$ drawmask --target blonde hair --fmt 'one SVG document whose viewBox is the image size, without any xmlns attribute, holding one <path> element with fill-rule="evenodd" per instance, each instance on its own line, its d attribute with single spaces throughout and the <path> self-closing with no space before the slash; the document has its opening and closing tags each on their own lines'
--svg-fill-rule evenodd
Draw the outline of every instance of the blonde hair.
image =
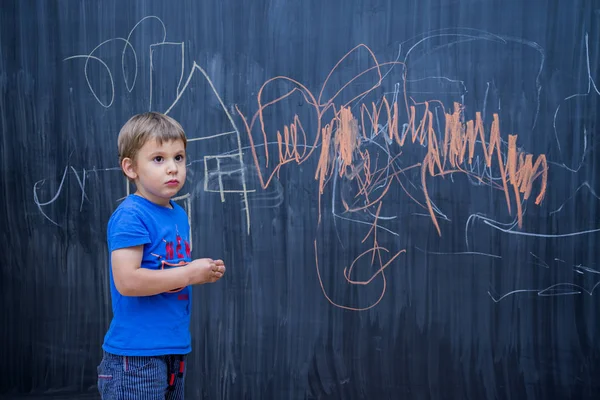
<svg viewBox="0 0 600 400">
<path fill-rule="evenodd" d="M 121 165 L 124 158 L 129 158 L 134 161 L 137 154 L 146 142 L 153 139 L 160 145 L 164 142 L 175 140 L 182 140 L 185 149 L 187 146 L 187 139 L 184 131 L 180 124 L 172 118 L 164 114 L 157 112 L 148 112 L 135 115 L 128 120 L 121 129 L 118 138 L 118 144 L 119 164 Z"/>
</svg>

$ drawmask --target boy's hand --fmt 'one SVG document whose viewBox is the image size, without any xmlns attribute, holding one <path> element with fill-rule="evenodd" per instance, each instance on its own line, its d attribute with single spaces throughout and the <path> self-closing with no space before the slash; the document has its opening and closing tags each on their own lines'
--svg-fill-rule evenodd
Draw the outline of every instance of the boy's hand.
<svg viewBox="0 0 600 400">
<path fill-rule="evenodd" d="M 215 266 L 214 273 L 213 275 L 215 279 L 211 282 L 213 282 L 221 278 L 224 274 L 226 269 L 223 261 L 219 259 L 214 261 Z"/>
<path fill-rule="evenodd" d="M 211 283 L 215 282 L 222 277 L 225 271 L 225 267 L 222 260 L 215 261 L 209 258 L 203 258 L 194 260 L 184 267 L 189 270 L 191 284 L 196 284 Z"/>
</svg>

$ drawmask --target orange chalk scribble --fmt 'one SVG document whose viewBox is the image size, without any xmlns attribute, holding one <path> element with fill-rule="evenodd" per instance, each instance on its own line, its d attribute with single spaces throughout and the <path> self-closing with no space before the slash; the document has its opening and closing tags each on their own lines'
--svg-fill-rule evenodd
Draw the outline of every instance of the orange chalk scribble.
<svg viewBox="0 0 600 400">
<path fill-rule="evenodd" d="M 404 250 L 393 253 L 379 245 L 377 237 L 379 214 L 384 198 L 395 181 L 415 204 L 427 210 L 439 235 L 441 231 L 427 186 L 428 178 L 444 177 L 449 174 L 463 173 L 504 193 L 508 212 L 512 215 L 514 202 L 519 227 L 523 227 L 521 203 L 532 195 L 535 183 L 541 178 L 535 201 L 539 206 L 547 190 L 548 166 L 545 155 L 533 156 L 517 149 L 517 135 L 508 135 L 508 150 L 503 152 L 503 144 L 498 113 L 494 114 L 491 126 L 486 129 L 480 112 L 475 114 L 475 119 L 465 121 L 463 106 L 454 102 L 452 112 L 447 112 L 439 100 L 417 103 L 408 97 L 406 89 L 406 66 L 400 62 L 379 63 L 371 50 L 362 44 L 350 51 L 335 65 L 326 78 L 317 97 L 307 87 L 292 78 L 280 76 L 268 80 L 261 86 L 257 97 L 258 109 L 249 121 L 237 108 L 246 130 L 261 187 L 265 190 L 282 166 L 292 162 L 301 165 L 319 149 L 318 162 L 314 175 L 319 187 L 319 207 L 318 224 L 321 225 L 322 197 L 326 186 L 337 170 L 338 177 L 354 181 L 356 186 L 355 201 L 352 205 L 342 198 L 343 206 L 346 212 L 355 212 L 376 207 L 371 228 L 362 243 L 372 234 L 373 238 L 372 246 L 357 257 L 343 272 L 344 278 L 349 284 L 365 286 L 381 275 L 383 285 L 379 298 L 366 307 L 350 307 L 336 303 L 327 293 L 321 276 L 318 257 L 318 240 L 314 242 L 317 274 L 322 291 L 331 304 L 349 310 L 365 310 L 373 307 L 381 301 L 386 289 L 385 270 Z M 273 134 L 265 127 L 265 110 L 291 98 L 295 94 L 299 94 L 314 115 L 308 122 L 295 113 L 290 123 Z M 328 99 L 323 99 L 325 91 L 333 85 L 329 81 L 345 59 L 357 51 L 365 51 L 372 65 L 349 79 Z M 383 68 L 402 68 L 402 85 L 391 100 L 384 94 L 368 104 L 361 101 L 380 87 L 384 76 Z M 406 190 L 398 175 L 415 168 L 420 168 L 424 201 L 420 202 Z M 421 162 L 400 169 L 396 162 L 407 144 L 407 140 L 427 150 Z M 371 278 L 361 281 L 351 278 L 356 264 L 370 254 L 370 265 L 379 264 Z M 487 167 L 497 170 L 501 179 L 501 184 L 484 174 L 480 177 L 468 168 L 476 156 L 483 159 Z M 374 154 L 365 145 L 379 137 L 385 137 L 383 149 L 389 154 L 398 153 L 380 165 L 379 153 Z M 289 90 L 279 97 L 264 101 L 265 89 L 277 83 L 292 85 Z M 434 115 L 430 108 L 435 102 L 444 112 L 444 132 L 441 136 L 434 128 Z M 352 83 L 373 75 L 373 86 L 352 97 Z M 270 173 L 266 172 L 270 162 L 268 137 L 276 137 L 278 158 Z M 258 155 L 258 147 L 264 148 L 265 165 L 261 167 Z M 256 144 L 252 133 L 258 128 L 263 144 Z M 350 93 L 351 99 L 339 104 L 339 98 Z M 309 133 L 305 132 L 305 127 L 313 127 Z M 394 142 L 399 149 L 391 150 Z M 403 101 L 403 107 L 399 106 L 398 99 Z"/>
<path fill-rule="evenodd" d="M 505 166 L 503 162 L 498 114 L 493 114 L 493 122 L 487 140 L 480 112 L 476 113 L 475 122 L 470 120 L 462 124 L 462 107 L 455 102 L 453 114 L 446 114 L 446 125 L 442 149 L 438 147 L 436 135 L 431 126 L 432 114 L 428 111 L 428 137 L 429 147 L 423 163 L 422 178 L 422 183 L 429 211 L 437 231 L 441 235 L 439 225 L 433 211 L 427 190 L 426 181 L 427 174 L 432 177 L 461 172 L 468 174 L 482 182 L 504 191 L 508 211 L 512 216 L 510 183 L 512 187 L 517 208 L 518 226 L 522 228 L 521 194 L 525 194 L 522 199 L 526 200 L 530 197 L 534 183 L 541 174 L 542 178 L 541 187 L 535 203 L 539 205 L 543 199 L 546 191 L 548 166 L 545 155 L 538 156 L 534 166 L 532 163 L 533 155 L 518 151 L 516 147 L 517 135 L 509 135 L 508 148 L 508 157 Z M 490 179 L 486 180 L 469 172 L 462 167 L 466 162 L 471 166 L 477 143 L 480 143 L 486 166 L 491 168 L 494 160 L 496 154 L 495 162 L 502 179 L 501 187 Z M 450 169 L 445 169 L 447 163 L 450 164 Z M 468 160 L 464 160 L 468 151 Z"/>
</svg>

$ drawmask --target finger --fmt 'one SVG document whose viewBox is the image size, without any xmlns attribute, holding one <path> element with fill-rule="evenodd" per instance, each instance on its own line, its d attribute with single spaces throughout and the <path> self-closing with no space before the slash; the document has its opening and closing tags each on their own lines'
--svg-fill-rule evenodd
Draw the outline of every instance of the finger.
<svg viewBox="0 0 600 400">
<path fill-rule="evenodd" d="M 218 265 L 224 265 L 224 264 L 223 260 L 217 259 L 219 260 L 215 260 L 215 263 Z"/>
</svg>

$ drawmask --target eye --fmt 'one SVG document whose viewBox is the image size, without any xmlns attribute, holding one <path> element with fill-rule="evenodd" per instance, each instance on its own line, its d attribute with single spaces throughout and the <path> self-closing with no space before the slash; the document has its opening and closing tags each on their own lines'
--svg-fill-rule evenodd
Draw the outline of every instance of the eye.
<svg viewBox="0 0 600 400">
<path fill-rule="evenodd" d="M 163 161 L 163 157 L 161 156 L 155 156 L 153 160 L 158 163 L 162 162 Z"/>
<path fill-rule="evenodd" d="M 177 155 L 176 157 L 175 155 L 175 160 L 178 162 L 184 161 L 185 158 L 184 155 Z"/>
</svg>

